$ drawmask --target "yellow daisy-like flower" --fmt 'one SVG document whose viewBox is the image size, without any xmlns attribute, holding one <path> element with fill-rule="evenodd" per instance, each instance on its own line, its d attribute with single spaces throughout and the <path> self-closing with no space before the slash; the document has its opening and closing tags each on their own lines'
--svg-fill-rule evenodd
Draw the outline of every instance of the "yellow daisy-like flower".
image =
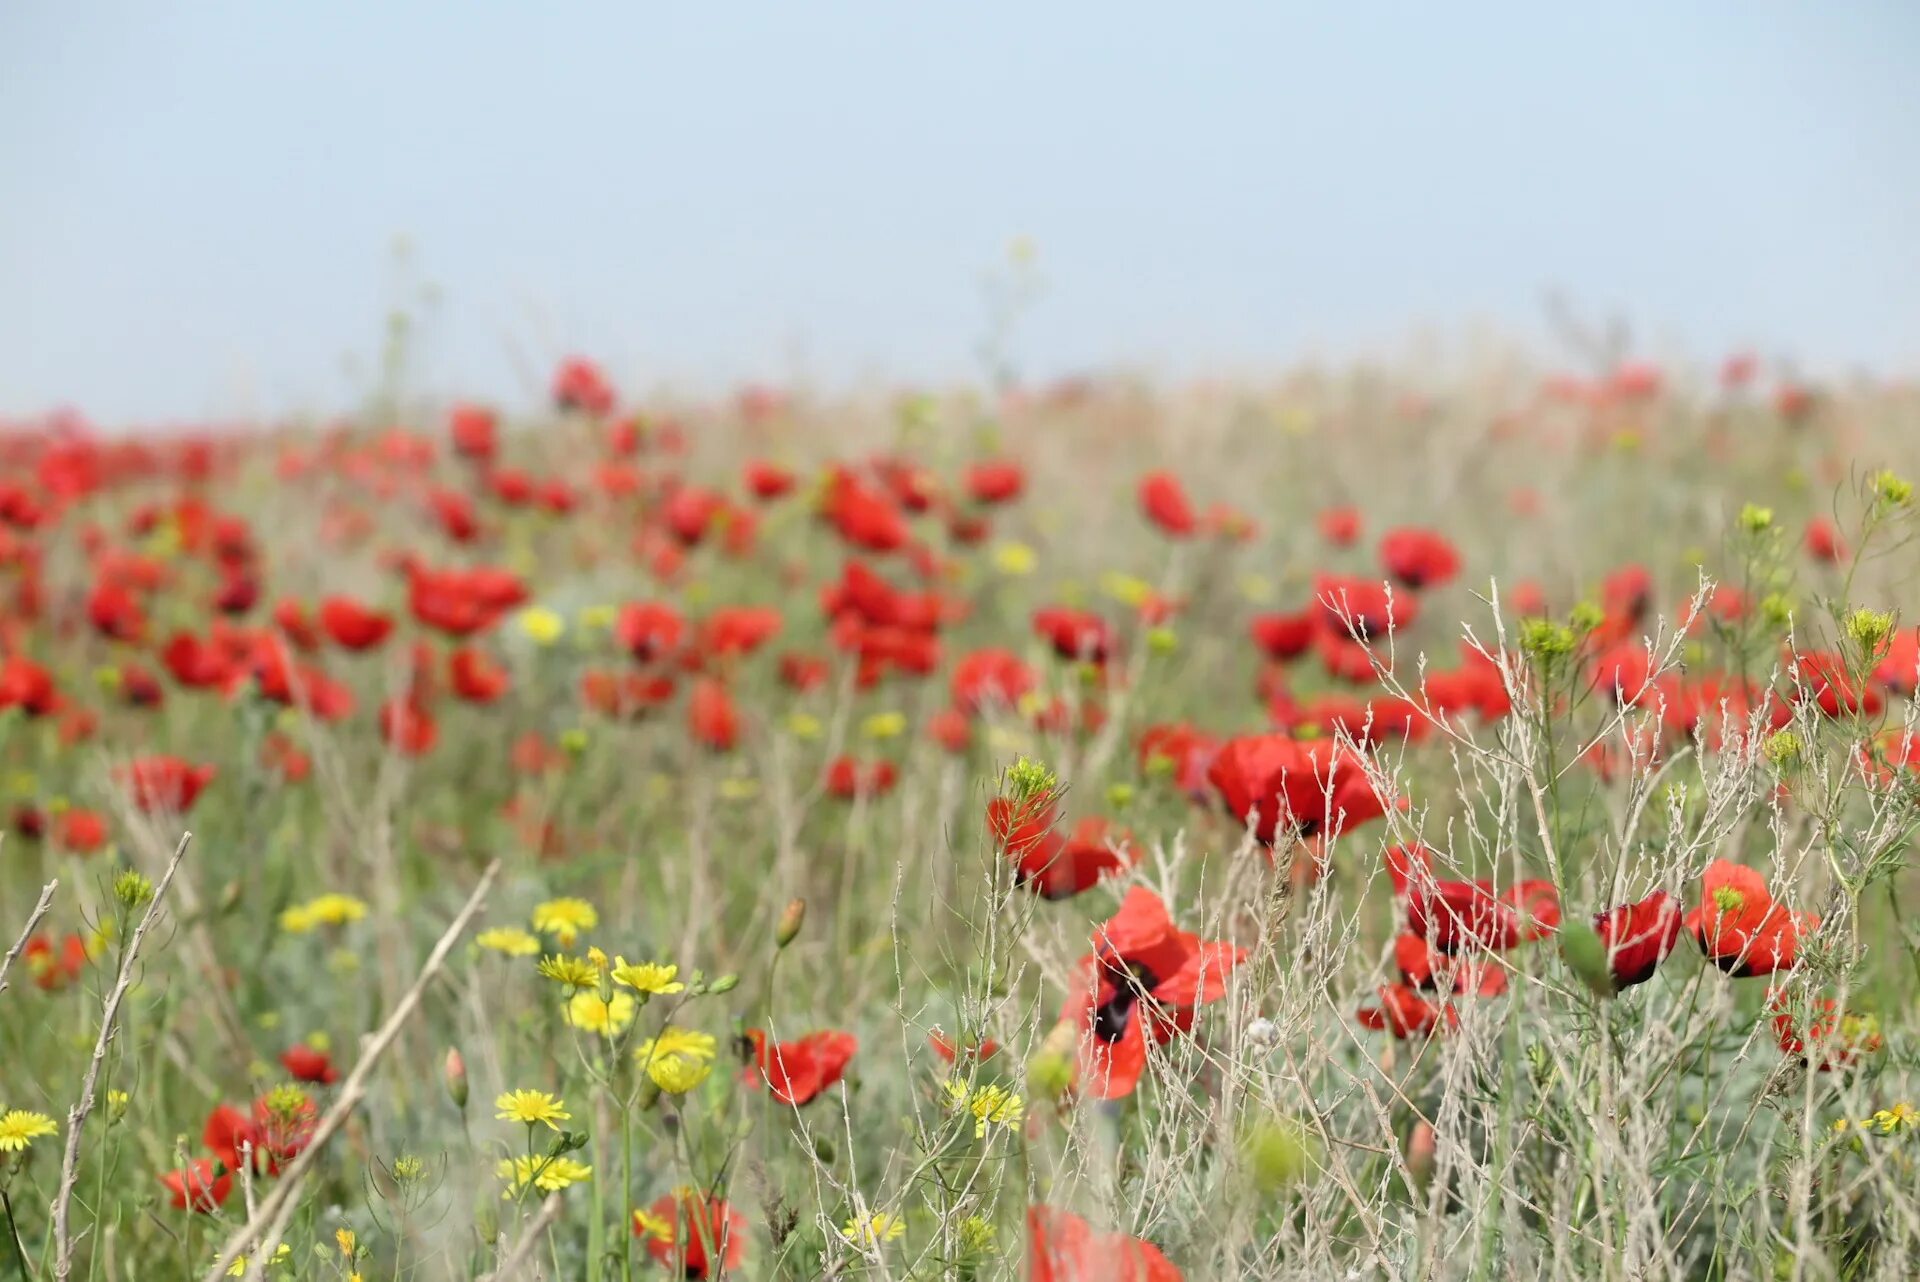
<svg viewBox="0 0 1920 1282">
<path fill-rule="evenodd" d="M 635 999 L 629 993 L 614 992 L 609 999 L 603 999 L 597 992 L 579 991 L 572 995 L 566 1008 L 566 1019 L 573 1027 L 603 1036 L 617 1036 L 631 1024 L 637 1007 Z"/>
<path fill-rule="evenodd" d="M 578 613 L 578 620 L 581 627 L 588 630 L 609 630 L 614 626 L 618 615 L 618 610 L 616 606 L 605 604 L 585 606 Z"/>
<path fill-rule="evenodd" d="M 560 898 L 541 903 L 533 909 L 531 923 L 534 931 L 552 936 L 563 949 L 573 947 L 581 932 L 593 929 L 598 925 L 597 911 L 591 903 L 579 898 Z"/>
<path fill-rule="evenodd" d="M 1912 1129 L 1920 1125 L 1920 1112 L 1910 1103 L 1903 1101 L 1895 1104 L 1892 1108 L 1879 1110 L 1860 1124 L 1864 1127 L 1869 1127 L 1879 1130 L 1883 1134 L 1890 1134 L 1900 1130 Z"/>
<path fill-rule="evenodd" d="M 675 1225 L 672 1219 L 657 1215 L 645 1208 L 635 1208 L 632 1212 L 634 1231 L 638 1236 L 651 1237 L 661 1242 L 670 1243 L 675 1240 Z"/>
<path fill-rule="evenodd" d="M 679 1054 L 656 1056 L 647 1062 L 647 1072 L 650 1079 L 660 1090 L 669 1095 L 684 1095 L 701 1085 L 711 1073 L 712 1065 L 706 1061 Z"/>
<path fill-rule="evenodd" d="M 1018 577 L 1031 574 L 1037 566 L 1037 555 L 1031 547 L 1019 542 L 1007 542 L 999 545 L 993 550 L 992 557 L 995 568 L 1004 575 Z"/>
<path fill-rule="evenodd" d="M 1024 1116 L 1024 1101 L 1019 1094 L 996 1084 L 982 1084 L 970 1090 L 964 1082 L 950 1079 L 943 1085 L 953 1108 L 971 1113 L 975 1120 L 975 1138 L 984 1137 L 990 1125 L 1013 1129 L 1018 1128 Z"/>
<path fill-rule="evenodd" d="M 537 936 L 516 927 L 497 927 L 482 931 L 474 940 L 479 946 L 511 957 L 534 956 L 540 951 L 540 942 Z"/>
<path fill-rule="evenodd" d="M 870 1249 L 883 1243 L 897 1240 L 905 1234 L 906 1227 L 903 1219 L 885 1212 L 877 1212 L 864 1221 L 850 1218 L 840 1230 L 843 1237 L 859 1246 Z"/>
<path fill-rule="evenodd" d="M 57 1134 L 59 1128 L 51 1118 L 41 1113 L 24 1110 L 10 1110 L 0 1115 L 0 1152 L 23 1152 L 38 1138 Z"/>
<path fill-rule="evenodd" d="M 824 727 L 819 718 L 806 712 L 796 711 L 787 718 L 786 725 L 788 732 L 798 739 L 809 741 L 820 739 L 824 732 Z"/>
<path fill-rule="evenodd" d="M 566 632 L 566 623 L 563 617 L 555 611 L 545 607 L 534 606 L 521 610 L 518 616 L 518 624 L 523 634 L 537 645 L 545 647 L 554 644 Z"/>
<path fill-rule="evenodd" d="M 510 1184 L 509 1193 L 530 1183 L 542 1192 L 557 1192 L 590 1179 L 593 1168 L 565 1156 L 549 1157 L 522 1156 L 517 1158 L 500 1160 L 496 1168 L 498 1175 Z"/>
<path fill-rule="evenodd" d="M 657 1037 L 645 1039 L 636 1046 L 633 1057 L 639 1062 L 644 1063 L 651 1058 L 669 1055 L 681 1055 L 701 1059 L 711 1060 L 716 1056 L 717 1044 L 713 1035 L 668 1024 Z"/>
<path fill-rule="evenodd" d="M 677 964 L 645 963 L 628 963 L 624 957 L 616 956 L 611 976 L 614 982 L 651 995 L 668 995 L 684 991 L 686 985 L 676 979 L 678 969 Z"/>
<path fill-rule="evenodd" d="M 341 1254 L 350 1260 L 357 1254 L 357 1238 L 354 1230 L 349 1227 L 341 1227 L 336 1230 L 335 1239 Z"/>
<path fill-rule="evenodd" d="M 905 732 L 908 726 L 908 719 L 905 714 L 897 711 L 890 711 L 870 715 L 862 723 L 861 733 L 866 738 L 879 740 L 896 738 Z"/>
<path fill-rule="evenodd" d="M 291 906 L 280 915 L 281 930 L 291 933 L 307 933 L 321 926 L 337 926 L 364 919 L 368 910 L 365 902 L 355 897 L 340 893 L 327 893 L 300 905 Z"/>
<path fill-rule="evenodd" d="M 544 1124 L 557 1131 L 559 1122 L 570 1120 L 571 1115 L 565 1111 L 564 1101 L 548 1093 L 534 1090 L 520 1090 L 502 1093 L 496 1100 L 497 1120 L 516 1122 L 531 1125 Z"/>
<path fill-rule="evenodd" d="M 542 957 L 536 968 L 541 976 L 568 987 L 578 989 L 597 988 L 601 974 L 600 968 L 594 965 L 590 960 L 559 955 Z"/>
<path fill-rule="evenodd" d="M 709 1034 L 668 1025 L 656 1038 L 646 1039 L 635 1048 L 635 1058 L 658 1088 L 669 1094 L 684 1094 L 700 1085 L 710 1073 L 717 1046 L 715 1039 Z"/>
<path fill-rule="evenodd" d="M 237 1277 L 245 1277 L 249 1266 L 249 1256 L 237 1256 L 226 1272 L 226 1276 Z M 287 1243 L 280 1243 L 269 1260 L 270 1264 L 283 1264 L 291 1260 L 291 1248 Z"/>
</svg>

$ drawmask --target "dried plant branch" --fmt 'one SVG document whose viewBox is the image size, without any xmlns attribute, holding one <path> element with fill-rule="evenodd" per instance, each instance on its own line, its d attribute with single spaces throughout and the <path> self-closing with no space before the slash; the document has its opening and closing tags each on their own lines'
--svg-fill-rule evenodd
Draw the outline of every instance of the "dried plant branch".
<svg viewBox="0 0 1920 1282">
<path fill-rule="evenodd" d="M 113 989 L 104 1004 L 101 1027 L 83 1082 L 79 1099 L 69 1110 L 67 1135 L 60 1182 L 53 1208 L 52 1218 L 55 1243 L 55 1278 L 64 1279 L 70 1275 L 73 1263 L 70 1224 L 70 1203 L 77 1179 L 83 1128 L 95 1104 L 98 1078 L 117 1028 L 119 1011 L 133 977 L 135 965 L 146 934 L 161 911 L 169 887 L 191 841 L 192 833 L 184 831 L 168 864 L 155 888 L 144 915 L 126 945 Z"/>
<path fill-rule="evenodd" d="M 45 886 L 35 907 L 15 943 L 0 961 L 0 994 L 7 990 L 6 976 L 16 957 L 22 952 L 39 923 L 49 910 L 53 895 L 59 883 L 56 878 Z"/>
</svg>

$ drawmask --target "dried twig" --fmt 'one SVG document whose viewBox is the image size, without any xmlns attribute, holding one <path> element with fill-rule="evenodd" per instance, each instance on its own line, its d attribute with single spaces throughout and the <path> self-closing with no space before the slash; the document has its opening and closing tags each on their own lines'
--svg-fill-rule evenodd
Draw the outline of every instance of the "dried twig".
<svg viewBox="0 0 1920 1282">
<path fill-rule="evenodd" d="M 50 882 L 44 887 L 38 902 L 16 942 L 0 962 L 0 993 L 7 990 L 6 975 L 16 957 L 23 950 L 38 924 L 50 908 L 51 901 L 58 884 L 56 880 Z"/>
<path fill-rule="evenodd" d="M 548 1197 L 518 1242 L 504 1259 L 496 1271 L 483 1277 L 481 1282 L 510 1282 L 533 1255 L 545 1233 L 558 1218 L 562 1208 L 562 1199 L 557 1192 Z"/>
<path fill-rule="evenodd" d="M 69 1221 L 71 1197 L 78 1178 L 83 1127 L 95 1104 L 98 1078 L 116 1030 L 120 1007 L 132 980 L 134 969 L 143 939 L 160 912 L 169 887 L 191 841 L 193 834 L 184 831 L 148 905 L 123 952 L 116 981 L 104 1004 L 101 1027 L 77 1102 L 70 1108 L 67 1121 L 68 1128 L 61 1178 L 52 1214 L 56 1254 L 54 1275 L 58 1280 L 69 1277 L 72 1267 L 72 1242 Z"/>
<path fill-rule="evenodd" d="M 216 1282 L 258 1236 L 262 1247 L 246 1276 L 256 1279 L 275 1246 L 306 1176 L 333 1133 L 341 1127 L 364 1094 L 374 1068 L 418 1006 L 429 983 L 439 971 L 452 948 L 481 907 L 500 869 L 497 858 L 488 866 L 468 900 L 431 951 L 415 981 L 362 1052 L 352 1072 L 344 1079 L 334 1103 L 318 1122 L 307 1145 L 282 1174 L 273 1191 L 249 1217 L 247 1223 L 229 1237 L 205 1279 Z M 261 1237 L 263 1225 L 270 1231 Z"/>
</svg>

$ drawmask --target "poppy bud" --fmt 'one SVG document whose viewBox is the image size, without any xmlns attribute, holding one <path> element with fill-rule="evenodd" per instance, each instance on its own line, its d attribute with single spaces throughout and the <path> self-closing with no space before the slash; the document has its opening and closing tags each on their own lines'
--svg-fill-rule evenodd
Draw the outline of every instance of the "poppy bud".
<svg viewBox="0 0 1920 1282">
<path fill-rule="evenodd" d="M 790 901 L 782 913 L 776 927 L 775 937 L 776 947 L 783 949 L 796 938 L 804 922 L 806 911 L 806 901 L 802 898 L 796 898 Z"/>
<path fill-rule="evenodd" d="M 1577 919 L 1563 924 L 1560 931 L 1560 950 L 1563 958 L 1581 981 L 1597 996 L 1613 997 L 1616 990 L 1608 959 L 1608 950 L 1597 931 L 1586 921 Z"/>
<path fill-rule="evenodd" d="M 1425 1120 L 1416 1123 L 1409 1135 L 1406 1153 L 1406 1162 L 1415 1182 L 1424 1187 L 1431 1178 L 1435 1166 L 1437 1139 L 1433 1126 Z"/>
<path fill-rule="evenodd" d="M 469 1081 L 463 1058 L 457 1048 L 450 1046 L 445 1059 L 443 1073 L 448 1095 L 458 1108 L 464 1111 L 469 1097 Z"/>
</svg>

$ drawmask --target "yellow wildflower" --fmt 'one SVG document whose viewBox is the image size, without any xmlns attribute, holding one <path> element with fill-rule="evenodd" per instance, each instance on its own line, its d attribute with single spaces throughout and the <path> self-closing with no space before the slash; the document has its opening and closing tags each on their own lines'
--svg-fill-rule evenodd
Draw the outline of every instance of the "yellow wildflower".
<svg viewBox="0 0 1920 1282">
<path fill-rule="evenodd" d="M 614 982 L 651 995 L 668 995 L 684 991 L 686 984 L 677 981 L 678 964 L 644 963 L 629 963 L 624 957 L 616 956 L 611 976 Z"/>
<path fill-rule="evenodd" d="M 572 995 L 566 1009 L 566 1019 L 573 1027 L 604 1036 L 616 1036 L 627 1028 L 633 1020 L 637 1004 L 631 994 L 616 992 L 605 1000 L 597 992 L 579 991 Z"/>
<path fill-rule="evenodd" d="M 850 1219 L 840 1230 L 843 1237 L 859 1246 L 871 1249 L 883 1243 L 897 1240 L 905 1234 L 906 1227 L 903 1219 L 885 1212 L 876 1212 L 865 1221 Z"/>
<path fill-rule="evenodd" d="M 515 927 L 496 927 L 484 931 L 477 935 L 475 941 L 479 946 L 512 957 L 530 956 L 539 953 L 540 941 L 535 935 Z"/>
<path fill-rule="evenodd" d="M 891 711 L 874 714 L 866 718 L 862 724 L 862 735 L 870 739 L 889 739 L 898 737 L 907 730 L 908 720 L 905 714 L 897 711 Z"/>
<path fill-rule="evenodd" d="M 1012 1129 L 1018 1128 L 1024 1116 L 1024 1101 L 1019 1094 L 997 1084 L 983 1084 L 970 1089 L 963 1081 L 950 1079 L 944 1084 L 951 1106 L 957 1110 L 971 1113 L 975 1121 L 975 1137 L 984 1137 L 990 1124 Z"/>
<path fill-rule="evenodd" d="M 23 1152 L 39 1137 L 56 1135 L 59 1128 L 51 1118 L 41 1113 L 16 1109 L 0 1114 L 0 1152 Z"/>
<path fill-rule="evenodd" d="M 510 1190 L 522 1188 L 530 1183 L 542 1192 L 557 1192 L 591 1178 L 592 1168 L 566 1156 L 548 1157 L 523 1156 L 512 1159 L 501 1159 L 497 1166 L 497 1174 L 509 1183 Z"/>
<path fill-rule="evenodd" d="M 601 971 L 588 960 L 560 955 L 543 957 L 537 965 L 537 970 L 540 975 L 562 985 L 577 989 L 595 988 L 599 983 Z"/>
<path fill-rule="evenodd" d="M 562 948 L 573 948 L 581 932 L 595 928 L 598 923 L 597 911 L 590 902 L 578 898 L 560 898 L 541 903 L 533 909 L 531 921 L 534 930 L 542 934 L 551 935 Z"/>
<path fill-rule="evenodd" d="M 496 1100 L 497 1120 L 517 1122 L 529 1125 L 545 1124 L 551 1129 L 558 1131 L 558 1122 L 570 1120 L 571 1116 L 564 1108 L 564 1101 L 548 1093 L 534 1090 L 519 1090 L 502 1093 Z"/>
<path fill-rule="evenodd" d="M 566 623 L 562 616 L 555 611 L 545 607 L 533 606 L 522 610 L 517 617 L 521 632 L 537 645 L 544 647 L 554 644 L 566 631 Z"/>
<path fill-rule="evenodd" d="M 1012 577 L 1030 575 L 1037 566 L 1037 555 L 1032 548 L 1022 543 L 1007 542 L 999 545 L 993 550 L 993 564 L 1000 573 Z"/>
</svg>

